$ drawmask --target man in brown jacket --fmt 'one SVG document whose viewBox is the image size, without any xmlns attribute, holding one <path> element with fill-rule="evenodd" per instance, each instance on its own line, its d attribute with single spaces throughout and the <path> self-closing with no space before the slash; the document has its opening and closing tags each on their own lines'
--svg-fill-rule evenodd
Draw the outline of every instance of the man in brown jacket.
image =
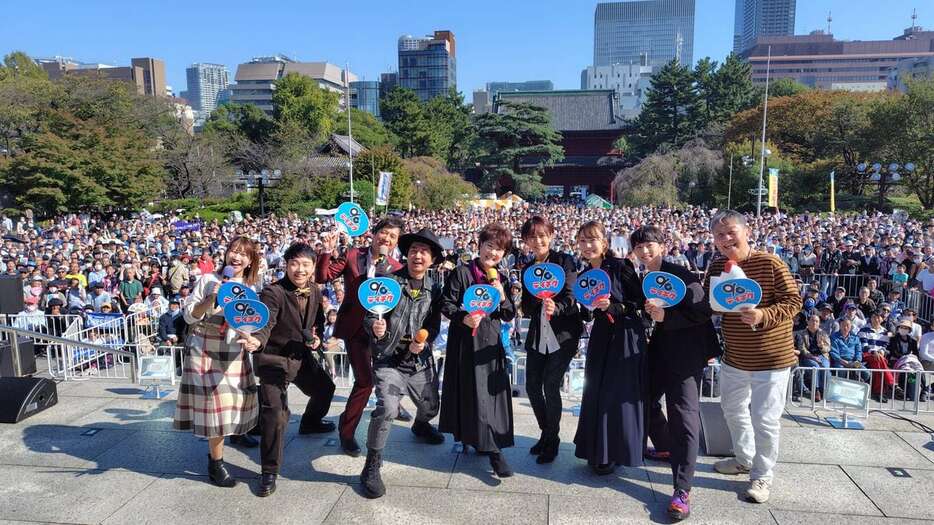
<svg viewBox="0 0 934 525">
<path fill-rule="evenodd" d="M 251 336 L 245 337 L 247 347 L 258 346 L 262 351 L 253 354 L 255 371 L 260 381 L 260 415 L 262 476 L 258 495 L 262 497 L 272 494 L 276 488 L 276 479 L 281 463 L 285 433 L 290 414 L 287 398 L 287 390 L 290 383 L 295 384 L 309 399 L 299 427 L 299 434 L 323 433 L 335 430 L 334 423 L 323 419 L 329 408 L 336 387 L 330 376 L 319 364 L 314 353 L 321 345 L 319 334 L 324 322 L 324 312 L 320 309 L 321 295 L 314 281 L 316 255 L 311 247 L 303 243 L 295 243 L 285 253 L 286 277 L 265 287 L 261 294 L 261 300 L 269 309 L 270 319 L 266 327 Z"/>
</svg>

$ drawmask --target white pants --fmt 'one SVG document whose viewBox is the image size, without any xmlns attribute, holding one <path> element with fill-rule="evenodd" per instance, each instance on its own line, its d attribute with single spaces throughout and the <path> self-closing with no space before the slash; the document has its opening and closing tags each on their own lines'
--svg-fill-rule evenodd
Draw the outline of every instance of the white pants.
<svg viewBox="0 0 934 525">
<path fill-rule="evenodd" d="M 724 364 L 721 367 L 721 405 L 731 436 L 735 457 L 739 463 L 750 468 L 750 480 L 761 479 L 771 482 L 773 475 L 772 471 L 778 459 L 780 435 L 780 419 L 784 410 L 786 391 L 790 372 L 789 368 L 754 372 L 741 370 Z"/>
</svg>

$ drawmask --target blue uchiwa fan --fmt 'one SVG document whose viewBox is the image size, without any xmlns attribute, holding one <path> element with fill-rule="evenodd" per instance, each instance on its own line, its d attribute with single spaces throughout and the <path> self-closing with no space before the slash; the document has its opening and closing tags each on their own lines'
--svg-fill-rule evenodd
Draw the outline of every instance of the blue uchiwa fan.
<svg viewBox="0 0 934 525">
<path fill-rule="evenodd" d="M 397 281 L 388 277 L 380 277 L 365 280 L 358 288 L 358 298 L 363 308 L 372 313 L 382 316 L 396 307 L 401 299 L 401 287 Z"/>
<path fill-rule="evenodd" d="M 751 308 L 758 306 L 762 299 L 762 291 L 761 287 L 757 282 L 747 278 L 741 279 L 732 279 L 720 282 L 711 290 L 711 294 L 714 300 L 724 311 L 731 312 L 735 312 Z"/>
<path fill-rule="evenodd" d="M 655 271 L 647 274 L 642 282 L 643 293 L 647 299 L 655 299 L 661 302 L 661 306 L 664 308 L 672 307 L 680 303 L 686 295 L 687 288 L 682 279 L 668 272 Z"/>
<path fill-rule="evenodd" d="M 267 306 L 260 301 L 247 299 L 238 299 L 227 304 L 224 308 L 224 318 L 228 325 L 234 330 L 246 333 L 253 333 L 258 331 L 265 327 L 269 321 L 269 311 Z"/>
</svg>

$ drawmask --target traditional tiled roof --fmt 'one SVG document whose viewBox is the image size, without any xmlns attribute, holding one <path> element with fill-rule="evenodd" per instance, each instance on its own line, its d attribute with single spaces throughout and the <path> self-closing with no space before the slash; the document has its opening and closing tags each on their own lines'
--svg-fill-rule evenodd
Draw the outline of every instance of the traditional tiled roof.
<svg viewBox="0 0 934 525">
<path fill-rule="evenodd" d="M 618 129 L 623 126 L 623 120 L 615 114 L 616 95 L 614 90 L 561 90 L 557 91 L 523 92 L 503 92 L 498 94 L 494 103 L 494 112 L 502 113 L 505 108 L 501 107 L 501 102 L 528 103 L 545 108 L 550 112 L 554 128 L 558 131 L 580 131 Z"/>
</svg>

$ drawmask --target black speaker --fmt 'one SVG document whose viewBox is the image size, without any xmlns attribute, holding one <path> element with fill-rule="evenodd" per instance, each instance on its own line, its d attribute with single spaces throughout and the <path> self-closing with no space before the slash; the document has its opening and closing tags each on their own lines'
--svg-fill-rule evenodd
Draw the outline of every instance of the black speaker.
<svg viewBox="0 0 934 525">
<path fill-rule="evenodd" d="M 0 314 L 18 314 L 24 310 L 24 294 L 23 281 L 20 276 L 1 275 L 0 278 Z"/>
<path fill-rule="evenodd" d="M 56 404 L 58 400 L 56 383 L 46 378 L 9 377 L 0 379 L 0 423 L 17 423 Z"/>
<path fill-rule="evenodd" d="M 20 359 L 22 376 L 35 374 L 37 370 L 35 353 L 34 348 L 34 341 L 29 338 L 20 337 L 18 346 Z M 0 377 L 15 377 L 13 362 L 12 344 L 10 340 L 0 342 Z"/>
</svg>

